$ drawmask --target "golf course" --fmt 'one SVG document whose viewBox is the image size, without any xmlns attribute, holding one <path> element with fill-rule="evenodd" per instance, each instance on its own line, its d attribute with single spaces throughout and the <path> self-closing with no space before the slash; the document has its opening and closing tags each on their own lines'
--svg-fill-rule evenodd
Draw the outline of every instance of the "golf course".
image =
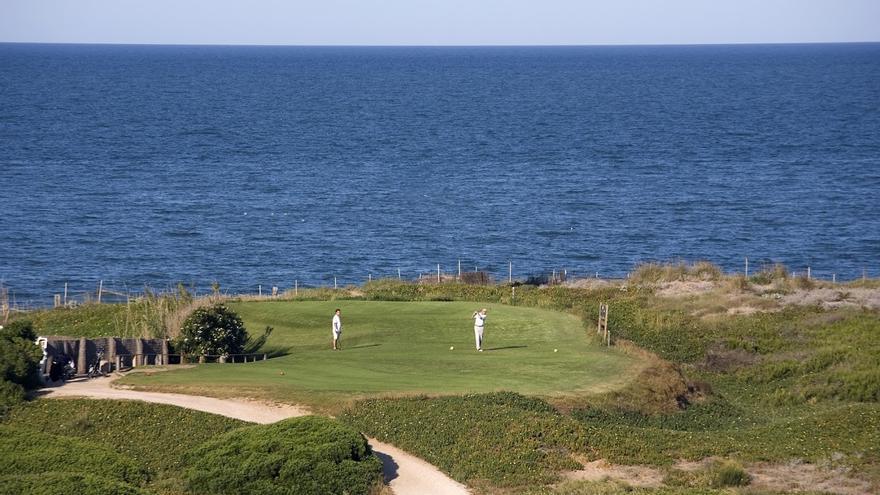
<svg viewBox="0 0 880 495">
<path fill-rule="evenodd" d="M 300 404 L 329 412 L 356 399 L 375 396 L 435 395 L 505 391 L 548 397 L 608 391 L 625 385 L 643 368 L 639 361 L 615 348 L 604 347 L 589 335 L 585 323 L 571 313 L 497 304 L 478 305 L 466 302 L 306 301 L 235 302 L 229 306 L 242 316 L 247 328 L 257 330 L 270 326 L 274 329 L 264 349 L 273 358 L 248 364 L 211 364 L 168 372 L 131 374 L 119 383 L 155 391 L 174 391 L 219 396 L 250 396 Z M 483 352 L 476 352 L 471 314 L 482 306 L 489 308 Z M 340 352 L 331 350 L 330 320 L 336 307 L 342 309 L 343 329 Z"/>
</svg>

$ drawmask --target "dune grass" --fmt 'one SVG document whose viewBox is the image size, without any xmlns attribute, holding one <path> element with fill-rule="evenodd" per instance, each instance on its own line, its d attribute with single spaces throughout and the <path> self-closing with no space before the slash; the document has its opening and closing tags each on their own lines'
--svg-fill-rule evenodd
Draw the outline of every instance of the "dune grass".
<svg viewBox="0 0 880 495">
<path fill-rule="evenodd" d="M 483 303 L 489 310 L 483 353 L 475 350 L 471 316 L 478 304 L 461 302 L 291 301 L 271 302 L 241 302 L 230 305 L 242 316 L 248 328 L 275 327 L 265 350 L 282 356 L 265 361 L 243 364 L 211 364 L 178 371 L 129 375 L 121 383 L 153 390 L 189 392 L 223 396 L 258 396 L 310 405 L 318 410 L 333 411 L 355 399 L 367 397 L 428 394 L 438 395 L 506 390 L 547 397 L 611 390 L 623 386 L 641 370 L 641 363 L 619 350 L 603 347 L 593 339 L 577 317 L 565 312 Z M 344 325 L 341 351 L 331 351 L 330 321 L 334 308 L 341 307 Z"/>
</svg>

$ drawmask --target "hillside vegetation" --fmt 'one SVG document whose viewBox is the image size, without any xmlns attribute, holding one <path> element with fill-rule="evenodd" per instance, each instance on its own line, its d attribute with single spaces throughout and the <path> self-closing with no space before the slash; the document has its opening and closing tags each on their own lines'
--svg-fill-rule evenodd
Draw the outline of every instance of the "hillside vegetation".
<svg viewBox="0 0 880 495">
<path fill-rule="evenodd" d="M 270 425 L 251 425 L 237 420 L 176 407 L 131 401 L 61 399 L 36 401 L 14 407 L 0 425 L 0 493 L 189 494 L 222 494 L 226 493 L 319 495 L 329 493 L 371 494 L 381 487 L 381 463 L 370 451 L 365 439 L 356 430 L 330 419 L 315 417 L 296 418 Z"/>
<path fill-rule="evenodd" d="M 285 295 L 275 302 L 233 302 L 248 325 L 276 327 L 267 346 L 286 357 L 239 367 L 233 376 L 220 364 L 132 379 L 130 383 L 155 389 L 215 393 L 253 389 L 260 397 L 311 403 L 334 413 L 357 429 L 420 455 L 481 493 L 577 494 L 624 493 L 631 489 L 614 482 L 562 481 L 561 473 L 601 458 L 614 464 L 648 466 L 663 473 L 663 486 L 637 489 L 631 493 L 730 493 L 726 487 L 753 484 L 750 493 L 813 489 L 810 480 L 791 475 L 784 486 L 763 485 L 748 473 L 765 465 L 812 465 L 823 473 L 826 489 L 841 493 L 880 492 L 880 307 L 876 304 L 879 285 L 874 279 L 836 285 L 790 274 L 778 265 L 748 277 L 726 276 L 709 264 L 640 266 L 627 281 L 585 281 L 548 287 L 409 283 L 381 280 L 356 288 L 314 290 Z M 491 308 L 487 339 L 509 339 L 495 355 L 456 354 L 472 345 L 467 315 L 478 304 Z M 334 307 L 350 308 L 342 353 L 328 351 L 329 315 Z M 560 325 L 521 324 L 533 310 L 580 320 L 570 335 L 547 333 Z M 609 326 L 615 346 L 605 351 L 593 337 L 598 304 L 610 304 Z M 695 472 L 681 469 L 680 461 L 706 461 L 705 468 Z M 486 368 L 473 358 L 488 358 L 503 366 Z M 460 370 L 473 370 L 482 380 L 469 379 Z M 358 336 L 357 321 L 366 326 Z M 842 486 L 863 487 L 846 492 Z"/>
</svg>

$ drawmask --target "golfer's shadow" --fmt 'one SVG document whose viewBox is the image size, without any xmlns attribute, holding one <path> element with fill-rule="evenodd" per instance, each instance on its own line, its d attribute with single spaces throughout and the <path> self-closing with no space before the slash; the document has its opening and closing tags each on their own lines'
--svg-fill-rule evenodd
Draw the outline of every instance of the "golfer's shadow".
<svg viewBox="0 0 880 495">
<path fill-rule="evenodd" d="M 529 347 L 526 345 L 513 345 L 511 346 L 496 347 L 488 348 L 483 349 L 488 352 L 488 351 L 492 351 L 510 349 L 517 349 Z"/>
<path fill-rule="evenodd" d="M 384 453 L 373 450 L 373 454 L 382 462 L 382 471 L 385 482 L 387 484 L 398 477 L 398 471 L 399 465 L 394 461 L 392 457 Z"/>
</svg>

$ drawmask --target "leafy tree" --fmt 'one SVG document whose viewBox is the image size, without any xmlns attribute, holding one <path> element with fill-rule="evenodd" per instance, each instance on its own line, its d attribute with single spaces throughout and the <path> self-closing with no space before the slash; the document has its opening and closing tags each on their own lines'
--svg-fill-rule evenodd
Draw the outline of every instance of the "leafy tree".
<svg viewBox="0 0 880 495">
<path fill-rule="evenodd" d="M 37 388 L 40 384 L 39 369 L 39 362 L 42 357 L 42 351 L 35 342 L 36 336 L 31 322 L 27 320 L 19 320 L 11 323 L 6 327 L 0 329 L 0 415 L 4 414 L 8 407 L 23 400 L 25 396 L 25 391 Z"/>
<path fill-rule="evenodd" d="M 184 352 L 192 354 L 211 355 L 220 355 L 241 353 L 249 337 L 241 318 L 233 311 L 222 304 L 215 304 L 214 306 L 199 308 L 192 312 L 183 323 L 177 345 Z"/>
</svg>

